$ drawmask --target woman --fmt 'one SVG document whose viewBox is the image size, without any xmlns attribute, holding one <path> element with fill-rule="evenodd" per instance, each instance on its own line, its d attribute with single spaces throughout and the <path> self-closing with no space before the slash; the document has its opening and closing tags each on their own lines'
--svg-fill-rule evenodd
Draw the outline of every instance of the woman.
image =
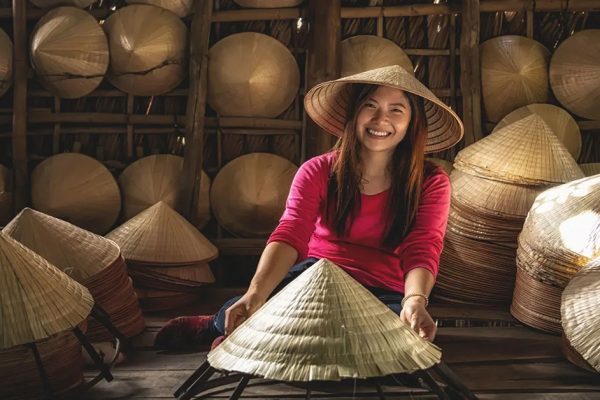
<svg viewBox="0 0 600 400">
<path fill-rule="evenodd" d="M 218 337 L 213 346 L 262 306 L 270 296 L 319 259 L 326 258 L 338 265 L 385 303 L 424 338 L 433 341 L 437 327 L 425 307 L 437 273 L 450 202 L 450 185 L 447 173 L 425 161 L 425 152 L 440 151 L 457 143 L 463 135 L 462 123 L 452 111 L 415 78 L 398 65 L 369 71 L 317 85 L 305 96 L 305 110 L 310 117 L 324 129 L 340 138 L 333 151 L 309 160 L 301 166 L 294 179 L 280 224 L 271 235 L 246 294 L 228 301 L 215 316 L 180 317 L 170 321 L 157 335 L 155 345 L 160 348 L 178 348 L 208 342 Z"/>
</svg>

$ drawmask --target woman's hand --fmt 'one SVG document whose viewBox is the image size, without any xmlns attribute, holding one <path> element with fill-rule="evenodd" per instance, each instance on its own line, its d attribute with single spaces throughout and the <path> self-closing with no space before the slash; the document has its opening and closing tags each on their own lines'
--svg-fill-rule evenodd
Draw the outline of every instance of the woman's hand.
<svg viewBox="0 0 600 400">
<path fill-rule="evenodd" d="M 266 301 L 263 297 L 253 292 L 246 292 L 239 300 L 228 308 L 225 312 L 225 335 L 229 335 L 242 323 L 258 310 Z"/>
<path fill-rule="evenodd" d="M 428 312 L 425 307 L 425 300 L 419 296 L 415 296 L 407 299 L 400 313 L 401 320 L 408 324 L 423 338 L 431 342 L 434 340 L 437 330 L 437 326 Z"/>
</svg>

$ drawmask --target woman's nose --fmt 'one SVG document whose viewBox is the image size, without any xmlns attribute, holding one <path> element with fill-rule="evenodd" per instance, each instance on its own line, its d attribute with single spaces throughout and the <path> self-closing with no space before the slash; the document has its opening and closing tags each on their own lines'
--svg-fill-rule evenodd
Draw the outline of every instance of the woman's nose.
<svg viewBox="0 0 600 400">
<path fill-rule="evenodd" d="M 374 111 L 372 118 L 373 121 L 384 121 L 387 119 L 387 115 L 383 109 L 379 108 Z"/>
</svg>

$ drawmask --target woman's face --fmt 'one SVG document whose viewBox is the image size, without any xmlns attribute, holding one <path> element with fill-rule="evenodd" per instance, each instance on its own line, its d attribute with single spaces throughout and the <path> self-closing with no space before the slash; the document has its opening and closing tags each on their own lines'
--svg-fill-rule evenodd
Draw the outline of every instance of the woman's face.
<svg viewBox="0 0 600 400">
<path fill-rule="evenodd" d="M 402 90 L 383 86 L 379 86 L 375 91 L 368 96 L 358 109 L 356 119 L 356 133 L 364 151 L 393 153 L 395 148 L 404 138 L 411 119 L 412 111 L 408 99 Z"/>
</svg>

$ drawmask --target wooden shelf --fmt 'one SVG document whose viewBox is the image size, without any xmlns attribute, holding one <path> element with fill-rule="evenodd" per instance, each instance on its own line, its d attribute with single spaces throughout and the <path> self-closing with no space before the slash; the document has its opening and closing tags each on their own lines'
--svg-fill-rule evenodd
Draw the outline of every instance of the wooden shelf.
<svg viewBox="0 0 600 400">
<path fill-rule="evenodd" d="M 266 245 L 266 239 L 238 238 L 227 238 L 223 239 L 211 239 L 211 242 L 219 249 L 220 255 L 260 255 L 265 247 Z"/>
</svg>

